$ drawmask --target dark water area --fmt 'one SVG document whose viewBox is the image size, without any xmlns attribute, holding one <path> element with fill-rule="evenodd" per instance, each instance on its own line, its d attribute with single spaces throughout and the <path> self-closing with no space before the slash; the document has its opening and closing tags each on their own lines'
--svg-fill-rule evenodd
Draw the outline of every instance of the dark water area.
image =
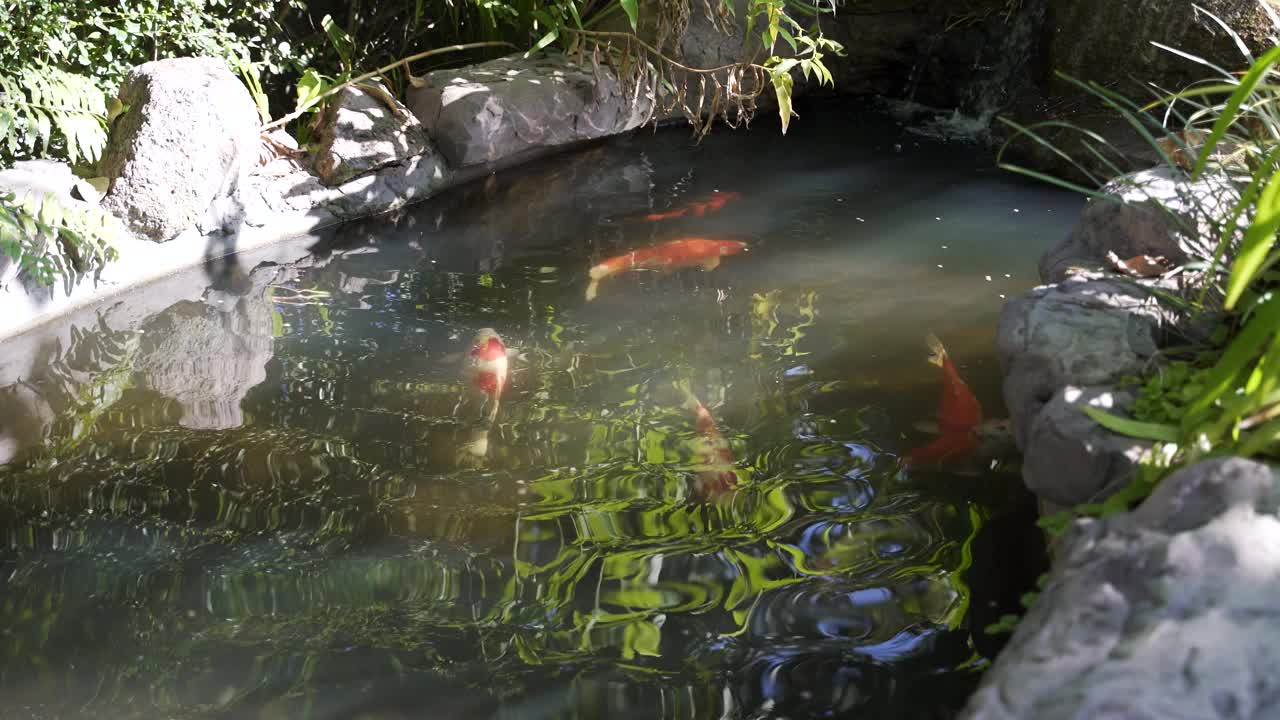
<svg viewBox="0 0 1280 720">
<path fill-rule="evenodd" d="M 1000 643 L 983 633 L 1040 571 L 1016 457 L 998 454 L 947 467 L 902 467 L 901 455 L 933 438 L 916 426 L 936 415 L 942 372 L 927 362 L 926 332 L 941 339 L 990 419 L 1003 417 L 993 339 L 1002 299 L 1035 285 L 1035 258 L 1073 222 L 1081 200 L 999 171 L 974 147 L 932 143 L 876 117 L 829 106 L 804 108 L 785 139 L 766 118 L 749 132 L 718 131 L 694 147 L 685 129 L 643 131 L 494 176 L 394 215 L 340 227 L 287 257 L 289 246 L 234 257 L 106 303 L 34 338 L 8 341 L 0 368 L 0 717 L 153 718 L 953 718 Z M 596 300 L 585 301 L 588 267 L 609 256 L 682 236 L 740 240 L 751 247 L 709 271 L 631 272 L 603 280 Z M 480 427 L 457 416 L 460 355 L 486 326 L 517 350 L 493 425 Z M 698 492 L 697 428 L 675 385 L 688 386 L 711 412 L 734 457 L 734 487 L 708 498 Z M 712 213 L 643 221 L 719 194 L 739 194 Z"/>
</svg>

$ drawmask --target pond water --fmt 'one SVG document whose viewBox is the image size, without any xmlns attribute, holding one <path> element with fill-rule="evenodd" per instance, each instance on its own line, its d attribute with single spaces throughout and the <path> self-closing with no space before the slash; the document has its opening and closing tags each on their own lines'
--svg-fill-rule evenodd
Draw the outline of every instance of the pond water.
<svg viewBox="0 0 1280 720">
<path fill-rule="evenodd" d="M 999 452 L 951 466 L 904 468 L 899 457 L 933 438 L 915 426 L 935 415 L 943 374 L 927 361 L 926 332 L 937 333 L 990 418 L 1003 417 L 992 338 L 1003 298 L 1035 285 L 1035 257 L 1073 222 L 1080 200 L 995 170 L 976 148 L 932 144 L 887 121 L 828 105 L 804 108 L 785 139 L 766 118 L 751 132 L 718 131 L 694 148 L 686 129 L 641 132 L 494 176 L 393 216 L 340 227 L 325 236 L 211 264 L 6 344 L 0 411 L 0 706 L 23 717 L 448 718 L 943 718 L 955 715 L 997 645 L 983 633 L 1038 573 L 1016 459 Z M 585 301 L 589 265 L 625 251 L 686 236 L 738 240 L 750 246 L 712 270 L 626 273 L 602 280 L 596 300 Z M 491 426 L 457 417 L 461 363 L 476 331 L 490 327 L 512 348 L 509 378 Z M 720 493 L 699 492 L 698 430 L 680 385 L 708 407 L 732 455 L 735 476 Z M 704 213 L 646 220 L 719 195 L 728 199 Z"/>
</svg>

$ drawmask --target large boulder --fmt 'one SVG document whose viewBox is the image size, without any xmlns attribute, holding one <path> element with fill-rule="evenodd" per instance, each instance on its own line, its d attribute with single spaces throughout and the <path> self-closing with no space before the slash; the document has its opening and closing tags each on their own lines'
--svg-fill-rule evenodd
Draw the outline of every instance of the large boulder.
<svg viewBox="0 0 1280 720">
<path fill-rule="evenodd" d="M 206 58 L 176 58 L 146 63 L 130 71 L 118 93 L 125 110 L 116 120 L 100 168 L 111 184 L 102 206 L 122 219 L 135 233 L 160 243 L 194 226 L 204 233 L 217 231 L 238 220 L 239 212 L 229 200 L 257 160 L 259 115 L 249 92 L 221 60 Z"/>
<path fill-rule="evenodd" d="M 1010 300 L 1003 309 L 997 329 L 997 351 L 1004 375 L 1003 392 L 1019 448 L 1026 452 L 1028 434 L 1037 415 L 1060 390 L 1070 385 L 1081 387 L 1111 385 L 1125 376 L 1138 374 L 1149 365 L 1157 350 L 1158 329 L 1167 317 L 1155 297 L 1137 285 L 1117 280 L 1075 280 L 1052 286 L 1042 286 Z"/>
<path fill-rule="evenodd" d="M 637 99 L 623 92 L 622 85 L 603 67 L 598 79 L 590 67 L 582 67 L 568 57 L 557 55 L 524 60 L 514 55 L 461 69 L 435 71 L 425 76 L 425 86 L 409 90 L 409 104 L 449 163 L 456 169 L 512 161 L 582 141 L 614 135 L 638 127 L 649 116 L 649 105 L 642 95 Z"/>
<path fill-rule="evenodd" d="M 337 95 L 322 116 L 317 134 L 318 144 L 313 167 L 326 184 L 333 186 L 340 185 L 355 177 L 392 164 L 401 163 L 412 157 L 426 153 L 431 149 L 426 131 L 417 118 L 389 94 L 381 95 L 366 88 L 348 87 Z"/>
<path fill-rule="evenodd" d="M 1110 414 L 1123 416 L 1135 399 L 1130 393 L 1103 388 L 1068 386 L 1058 391 L 1033 419 L 1025 435 L 1022 471 L 1025 484 L 1038 497 L 1061 507 L 1070 507 L 1102 498 L 1120 489 L 1132 479 L 1138 463 L 1150 446 L 1148 442 L 1116 434 L 1099 425 L 1083 411 L 1083 407 L 1092 407 Z"/>
<path fill-rule="evenodd" d="M 1234 458 L 1205 461 L 1168 476 L 1137 510 L 1101 520 L 1081 521 L 1069 532 L 1045 587 L 961 715 L 971 720 L 1025 720 L 1260 718 L 1280 717 L 1280 697 L 1274 677 L 1280 658 L 1280 542 L 1280 478 L 1266 465 Z"/>
<path fill-rule="evenodd" d="M 1090 199 L 1077 224 L 1066 238 L 1043 254 L 1038 268 L 1043 282 L 1058 282 L 1066 278 L 1074 267 L 1095 267 L 1104 264 L 1107 252 L 1114 252 L 1123 259 L 1139 255 L 1164 256 L 1177 265 L 1193 258 L 1212 257 L 1219 219 L 1227 216 L 1240 195 L 1238 189 L 1221 175 L 1209 174 L 1192 183 L 1181 172 L 1163 166 L 1115 178 L 1102 190 L 1106 198 Z"/>
</svg>

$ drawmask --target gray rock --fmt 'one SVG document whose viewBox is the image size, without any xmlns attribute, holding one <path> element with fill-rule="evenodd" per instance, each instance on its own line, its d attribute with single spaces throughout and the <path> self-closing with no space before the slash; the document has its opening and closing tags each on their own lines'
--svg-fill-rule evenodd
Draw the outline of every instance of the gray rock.
<svg viewBox="0 0 1280 720">
<path fill-rule="evenodd" d="M 322 198 L 318 206 L 339 217 L 360 217 L 398 209 L 416 200 L 424 199 L 446 183 L 449 176 L 444 165 L 433 152 L 406 160 L 400 164 L 385 167 L 374 173 L 353 179 L 336 189 L 336 194 Z"/>
<path fill-rule="evenodd" d="M 336 186 L 365 173 L 427 152 L 429 148 L 427 134 L 419 120 L 403 106 L 388 95 L 391 105 L 366 89 L 349 87 L 339 93 L 322 117 L 318 132 L 318 147 L 313 167 L 327 185 Z"/>
<path fill-rule="evenodd" d="M 1133 477 L 1135 466 L 1151 443 L 1115 434 L 1101 427 L 1081 410 L 1081 406 L 1087 405 L 1121 416 L 1133 401 L 1133 395 L 1104 388 L 1085 388 L 1067 386 L 1056 393 L 1034 418 L 1026 434 L 1022 470 L 1025 484 L 1037 496 L 1056 505 L 1069 507 L 1094 500 L 1120 489 Z"/>
<path fill-rule="evenodd" d="M 581 67 L 565 56 L 543 56 L 525 61 L 514 55 L 462 69 L 434 71 L 425 76 L 426 86 L 409 90 L 409 106 L 426 127 L 435 144 L 455 170 L 512 160 L 586 140 L 617 134 L 641 125 L 649 114 L 649 104 L 643 97 L 636 101 L 623 95 L 621 85 L 603 68 L 598 82 L 590 67 Z"/>
<path fill-rule="evenodd" d="M 1280 547 L 1280 482 L 1273 468 L 1232 457 L 1204 462 L 1170 475 L 1137 510 L 1100 521 L 1081 521 L 1068 533 L 1046 588 L 1023 620 L 961 715 L 971 720 L 1021 719 L 1034 720 L 1261 718 L 1280 717 L 1280 683 L 1274 677 L 1280 660 Z"/>
<path fill-rule="evenodd" d="M 1003 392 L 1019 449 L 1027 452 L 1027 436 L 1036 416 L 1055 394 L 1068 385 L 1084 387 L 1106 385 L 1146 368 L 1157 350 L 1156 337 L 1161 324 L 1167 320 L 1166 313 L 1139 285 L 1118 280 L 1071 280 L 1056 286 L 1042 286 L 1009 301 L 1002 312 L 997 331 L 997 351 L 1004 375 Z"/>
<path fill-rule="evenodd" d="M 258 112 L 247 90 L 222 61 L 210 58 L 178 58 L 147 63 L 131 70 L 120 89 L 118 98 L 128 108 L 116 121 L 100 168 L 111 184 L 102 206 L 122 219 L 135 233 L 161 243 L 194 226 L 205 233 L 224 229 L 240 219 L 237 206 L 223 201 L 231 197 L 258 160 Z"/>
<path fill-rule="evenodd" d="M 1112 181 L 1103 190 L 1114 201 L 1091 199 L 1082 212 L 1081 218 L 1068 237 L 1050 249 L 1040 259 L 1039 270 L 1042 282 L 1058 282 L 1068 277 L 1068 268 L 1103 264 L 1109 250 L 1124 259 L 1137 255 L 1164 256 L 1178 265 L 1192 258 L 1208 258 L 1213 252 L 1219 219 L 1226 216 L 1238 198 L 1238 191 L 1222 176 L 1208 175 L 1193 183 L 1165 166 L 1123 176 Z"/>
<path fill-rule="evenodd" d="M 0 190 L 14 193 L 16 199 L 20 200 L 29 195 L 53 195 L 61 200 L 72 200 L 95 205 L 99 199 L 97 191 L 85 181 L 76 176 L 68 165 L 60 161 L 48 160 L 28 160 L 15 162 L 11 168 L 0 170 Z"/>
</svg>

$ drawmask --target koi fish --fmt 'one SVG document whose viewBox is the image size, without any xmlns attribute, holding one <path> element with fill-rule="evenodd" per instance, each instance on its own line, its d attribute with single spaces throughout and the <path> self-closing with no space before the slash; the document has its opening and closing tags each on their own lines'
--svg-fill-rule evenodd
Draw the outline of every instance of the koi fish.
<svg viewBox="0 0 1280 720">
<path fill-rule="evenodd" d="M 656 270 L 666 272 L 689 267 L 699 266 L 708 271 L 718 267 L 723 256 L 732 255 L 747 250 L 748 246 L 740 241 L 716 240 L 701 238 L 687 238 L 667 242 L 607 259 L 592 267 L 589 272 L 590 282 L 586 291 L 586 301 L 596 298 L 599 281 L 623 272 L 639 269 Z"/>
<path fill-rule="evenodd" d="M 707 200 L 691 202 L 675 209 L 664 212 L 648 214 L 633 220 L 633 222 L 654 222 L 675 219 L 687 216 L 702 217 L 708 213 L 720 210 L 730 201 L 741 197 L 740 192 L 715 192 Z"/>
<path fill-rule="evenodd" d="M 937 418 L 939 437 L 925 446 L 913 449 L 904 456 L 904 465 L 937 464 L 948 462 L 963 462 L 969 459 L 983 442 L 979 429 L 983 422 L 981 405 L 972 391 L 960 376 L 939 339 L 930 333 L 926 338 L 930 349 L 929 363 L 942 368 L 943 378 Z"/>
<path fill-rule="evenodd" d="M 490 424 L 496 416 L 502 392 L 506 385 L 508 374 L 508 355 L 507 350 L 499 335 L 492 328 L 483 328 L 477 332 L 468 351 L 463 360 L 459 377 L 463 386 L 462 397 L 455 411 L 456 416 L 464 405 L 473 405 L 477 411 L 476 417 Z"/>
<path fill-rule="evenodd" d="M 700 436 L 696 444 L 696 456 L 698 463 L 698 481 L 695 493 L 698 497 L 719 496 L 736 486 L 737 480 L 734 458 L 729 445 L 720 432 L 710 412 L 685 385 L 677 383 L 677 387 L 685 394 L 685 407 L 693 413 L 695 420 L 695 427 Z"/>
</svg>

